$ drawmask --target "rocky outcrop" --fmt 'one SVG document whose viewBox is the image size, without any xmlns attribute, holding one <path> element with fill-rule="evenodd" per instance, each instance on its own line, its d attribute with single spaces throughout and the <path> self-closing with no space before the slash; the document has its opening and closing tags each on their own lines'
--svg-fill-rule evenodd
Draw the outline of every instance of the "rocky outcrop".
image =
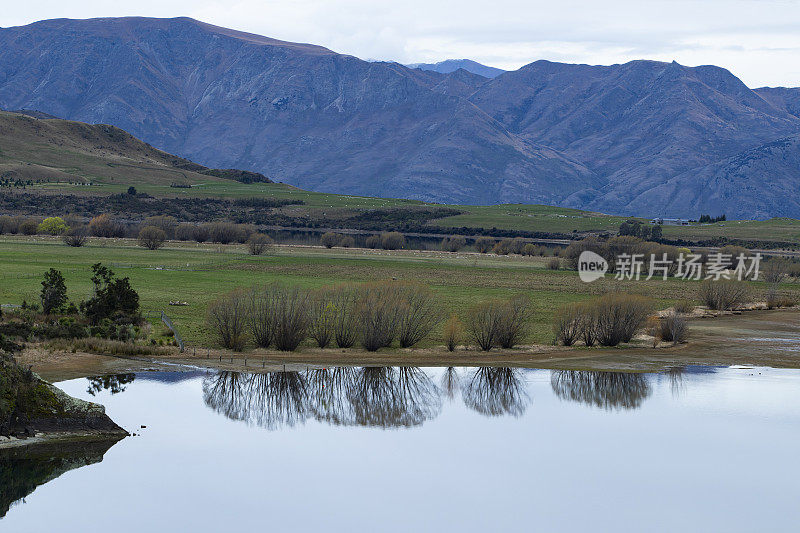
<svg viewBox="0 0 800 533">
<path fill-rule="evenodd" d="M 0 447 L 8 447 L 53 440 L 59 440 L 75 438 L 109 438 L 116 439 L 126 436 L 128 433 L 107 417 L 104 406 L 71 397 L 56 387 L 46 382 L 30 370 L 20 369 L 8 355 L 0 354 L 3 359 L 0 368 L 0 439 Z"/>
</svg>

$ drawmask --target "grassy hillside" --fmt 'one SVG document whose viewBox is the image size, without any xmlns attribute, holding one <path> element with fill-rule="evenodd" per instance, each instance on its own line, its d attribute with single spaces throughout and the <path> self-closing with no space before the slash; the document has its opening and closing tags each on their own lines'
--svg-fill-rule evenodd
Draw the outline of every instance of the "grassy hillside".
<svg viewBox="0 0 800 533">
<path fill-rule="evenodd" d="M 198 184 L 202 183 L 223 184 L 232 181 L 212 175 L 221 173 L 156 149 L 118 128 L 106 125 L 92 125 L 79 122 L 54 119 L 40 119 L 21 114 L 0 111 L 0 177 L 5 180 L 30 180 L 87 186 L 93 183 L 109 186 L 152 185 L 169 187 L 172 183 Z"/>
</svg>

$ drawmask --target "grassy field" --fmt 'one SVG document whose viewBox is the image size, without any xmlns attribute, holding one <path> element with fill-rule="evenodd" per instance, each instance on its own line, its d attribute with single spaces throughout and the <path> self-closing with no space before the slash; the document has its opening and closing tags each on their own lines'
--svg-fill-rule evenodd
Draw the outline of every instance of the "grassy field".
<svg viewBox="0 0 800 533">
<path fill-rule="evenodd" d="M 239 198 L 263 197 L 302 200 L 304 205 L 285 206 L 278 210 L 290 215 L 313 217 L 320 213 L 332 214 L 338 210 L 353 213 L 364 210 L 383 208 L 425 206 L 435 205 L 412 200 L 377 198 L 304 191 L 285 184 L 245 184 L 232 181 L 209 178 L 186 189 L 173 188 L 163 184 L 146 183 L 136 184 L 137 190 L 158 197 L 188 197 Z M 460 211 L 459 215 L 429 221 L 432 226 L 457 228 L 466 227 L 569 234 L 573 232 L 616 232 L 622 222 L 631 218 L 573 209 L 540 205 L 505 204 L 490 206 L 447 205 Z M 663 226 L 664 238 L 700 241 L 720 237 L 731 239 L 790 242 L 800 244 L 800 219 L 776 218 L 764 221 L 737 220 L 708 224 L 693 224 L 689 226 Z M 126 192 L 128 183 L 71 184 L 64 182 L 37 183 L 29 189 L 33 191 L 79 194 L 109 194 Z M 642 218 L 635 218 L 643 222 L 649 222 Z"/>
<path fill-rule="evenodd" d="M 43 273 L 51 267 L 59 268 L 66 278 L 70 297 L 74 302 L 88 297 L 91 288 L 89 267 L 94 263 L 103 262 L 121 276 L 128 276 L 139 293 L 144 314 L 160 331 L 159 318 L 162 309 L 172 318 L 189 345 L 200 346 L 213 344 L 214 340 L 204 326 L 205 311 L 209 302 L 217 296 L 234 289 L 277 281 L 310 288 L 340 283 L 386 280 L 414 280 L 429 286 L 438 295 L 443 309 L 464 318 L 469 307 L 484 299 L 522 294 L 528 295 L 533 305 L 528 342 L 552 343 L 551 320 L 554 310 L 567 302 L 580 300 L 611 290 L 640 293 L 652 298 L 655 308 L 666 308 L 679 299 L 694 298 L 698 283 L 679 280 L 622 282 L 606 279 L 588 285 L 581 282 L 575 272 L 546 270 L 543 258 L 412 251 L 389 251 L 357 249 L 328 249 L 312 247 L 279 246 L 270 255 L 255 257 L 247 255 L 244 246 L 172 243 L 160 250 L 150 251 L 138 247 L 130 240 L 94 239 L 84 248 L 70 248 L 53 238 L 20 238 L 0 236 L 0 304 L 20 304 L 23 300 L 37 301 Z M 186 301 L 187 307 L 169 306 L 169 301 Z M 438 334 L 428 344 L 440 344 Z M 754 284 L 757 294 L 765 289 Z"/>
</svg>

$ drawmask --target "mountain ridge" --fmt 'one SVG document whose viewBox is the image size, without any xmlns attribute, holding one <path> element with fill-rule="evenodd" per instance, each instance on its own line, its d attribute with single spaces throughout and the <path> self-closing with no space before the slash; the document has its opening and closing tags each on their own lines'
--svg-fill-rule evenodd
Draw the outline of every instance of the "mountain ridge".
<svg viewBox="0 0 800 533">
<path fill-rule="evenodd" d="M 222 28 L 183 17 L 175 19 L 120 18 L 46 21 L 0 31 L 0 108 L 29 109 L 84 122 L 113 124 L 164 150 L 210 166 L 250 169 L 307 189 L 348 194 L 392 196 L 438 202 L 476 204 L 513 202 L 553 204 L 621 214 L 649 215 L 672 204 L 664 186 L 680 176 L 719 170 L 737 155 L 800 132 L 800 90 L 760 88 L 752 91 L 727 70 L 715 66 L 687 67 L 678 64 L 643 60 L 608 66 L 576 65 L 539 61 L 489 79 L 461 69 L 444 74 L 385 62 L 368 62 L 314 45 L 291 43 Z M 782 183 L 769 182 L 769 159 L 758 167 L 737 167 L 735 174 L 745 193 L 729 200 L 728 216 L 752 216 L 756 193 L 781 200 L 771 193 L 800 182 L 800 172 L 783 167 L 784 158 L 773 161 Z M 690 204 L 670 207 L 677 212 L 709 212 L 720 207 L 711 194 L 685 194 Z M 677 181 L 696 192 L 717 182 L 683 178 Z M 800 217 L 800 209 L 786 201 L 774 211 Z"/>
</svg>

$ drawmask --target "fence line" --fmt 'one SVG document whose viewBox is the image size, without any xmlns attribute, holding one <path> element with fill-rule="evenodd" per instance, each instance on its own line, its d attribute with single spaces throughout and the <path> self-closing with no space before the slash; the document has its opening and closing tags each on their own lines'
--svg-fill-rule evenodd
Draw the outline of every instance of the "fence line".
<svg viewBox="0 0 800 533">
<path fill-rule="evenodd" d="M 164 324 L 172 331 L 173 335 L 179 346 L 181 354 L 183 353 L 185 348 L 184 343 L 178 331 L 174 326 L 172 322 L 166 314 L 161 310 L 161 319 Z"/>
</svg>

